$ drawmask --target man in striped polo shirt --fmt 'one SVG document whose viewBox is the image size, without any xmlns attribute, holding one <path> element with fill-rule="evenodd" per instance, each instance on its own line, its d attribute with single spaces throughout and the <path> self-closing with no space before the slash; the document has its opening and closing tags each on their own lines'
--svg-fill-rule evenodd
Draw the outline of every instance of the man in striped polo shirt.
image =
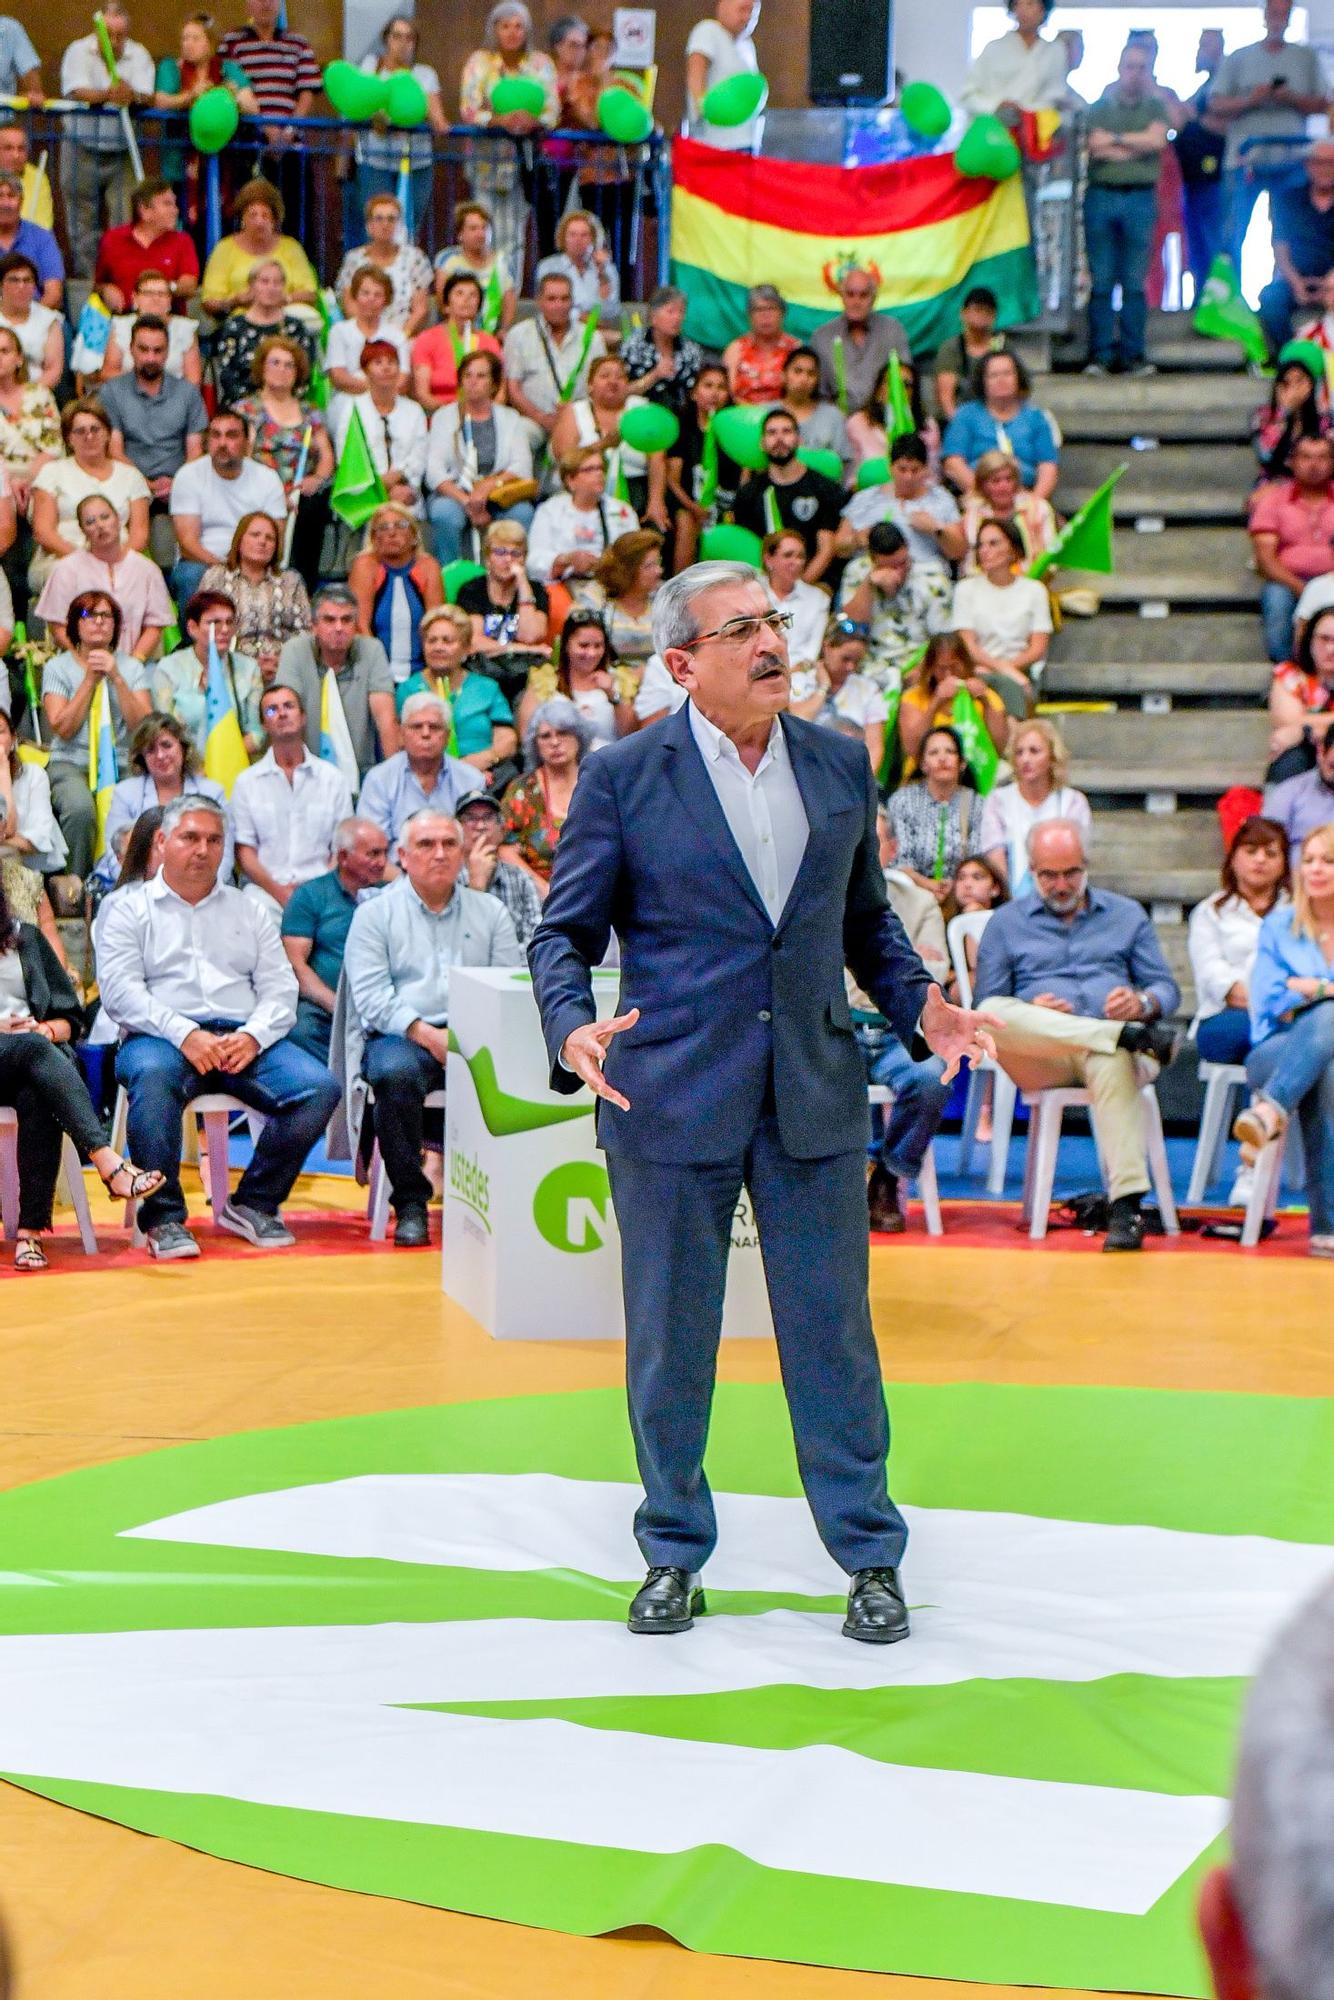
<svg viewBox="0 0 1334 2000">
<path fill-rule="evenodd" d="M 282 0 L 246 0 L 247 25 L 227 31 L 219 48 L 220 59 L 237 63 L 246 72 L 266 122 L 267 168 L 262 154 L 255 170 L 278 185 L 299 237 L 310 215 L 306 197 L 307 169 L 300 149 L 295 146 L 295 133 L 281 121 L 308 116 L 323 79 L 313 46 L 302 36 L 277 25 Z"/>
</svg>

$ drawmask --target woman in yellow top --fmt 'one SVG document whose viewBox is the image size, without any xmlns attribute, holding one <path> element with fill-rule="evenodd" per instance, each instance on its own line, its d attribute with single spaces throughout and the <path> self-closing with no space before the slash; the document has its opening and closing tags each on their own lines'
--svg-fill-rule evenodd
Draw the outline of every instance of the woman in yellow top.
<svg viewBox="0 0 1334 2000">
<path fill-rule="evenodd" d="M 896 722 L 903 759 L 902 783 L 916 775 L 918 754 L 928 733 L 937 726 L 950 725 L 955 695 L 963 688 L 972 695 L 981 712 L 986 729 L 999 755 L 1005 755 L 1011 725 L 1002 700 L 976 673 L 966 646 L 957 634 L 949 631 L 931 639 L 921 663 L 902 691 Z"/>
<path fill-rule="evenodd" d="M 461 74 L 460 107 L 462 121 L 470 126 L 498 128 L 518 138 L 557 127 L 560 105 L 555 66 L 550 56 L 533 48 L 533 18 L 523 0 L 498 0 L 487 15 L 482 46 L 468 57 Z M 528 208 L 519 174 L 517 148 L 498 139 L 470 146 L 469 179 L 474 196 L 490 209 L 495 253 L 511 271 L 523 269 Z M 518 111 L 495 115 L 491 106 L 491 93 L 498 81 L 523 77 L 540 83 L 544 96 L 541 114 Z"/>
<path fill-rule="evenodd" d="M 262 179 L 252 180 L 240 189 L 231 208 L 235 232 L 221 239 L 208 259 L 200 286 L 203 309 L 218 321 L 250 302 L 250 275 L 259 262 L 277 262 L 285 275 L 288 304 L 314 305 L 319 291 L 318 278 L 303 248 L 295 238 L 281 234 L 286 211 L 279 191 Z"/>
</svg>

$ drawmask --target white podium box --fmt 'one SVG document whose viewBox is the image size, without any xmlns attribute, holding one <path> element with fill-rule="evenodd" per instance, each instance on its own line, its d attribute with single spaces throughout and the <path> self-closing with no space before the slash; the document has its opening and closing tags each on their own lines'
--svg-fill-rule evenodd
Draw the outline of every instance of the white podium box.
<svg viewBox="0 0 1334 2000">
<path fill-rule="evenodd" d="M 450 980 L 450 1043 L 446 1087 L 442 1288 L 495 1338 L 534 1340 L 624 1339 L 619 1240 L 604 1158 L 596 1146 L 592 1097 L 586 1090 L 567 1098 L 549 1090 L 547 1058 L 529 975 L 521 971 L 457 968 Z M 772 1322 L 750 1200 L 743 1190 L 735 1217 L 722 1329 L 725 1336 L 772 1336 Z M 615 1012 L 619 974 L 593 974 L 599 1018 Z"/>
</svg>

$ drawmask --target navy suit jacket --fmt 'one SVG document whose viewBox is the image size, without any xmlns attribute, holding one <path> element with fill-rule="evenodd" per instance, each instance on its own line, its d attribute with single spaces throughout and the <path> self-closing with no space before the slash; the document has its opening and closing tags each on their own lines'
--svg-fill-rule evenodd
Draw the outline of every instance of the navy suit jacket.
<svg viewBox="0 0 1334 2000">
<path fill-rule="evenodd" d="M 615 930 L 621 946 L 620 1012 L 639 1007 L 640 1021 L 611 1040 L 604 1073 L 632 1108 L 598 1103 L 598 1136 L 605 1149 L 663 1163 L 698 1164 L 739 1159 L 751 1140 L 772 1075 L 781 1145 L 792 1157 L 816 1159 L 864 1147 L 869 1135 L 865 1067 L 852 1027 L 843 976 L 845 963 L 906 1045 L 910 1046 L 931 980 L 888 903 L 878 853 L 875 779 L 862 744 L 786 714 L 780 719 L 809 823 L 808 845 L 788 901 L 775 927 L 741 857 L 691 730 L 687 704 L 671 717 L 586 758 L 562 832 L 541 924 L 529 944 L 529 961 L 557 1092 L 583 1087 L 558 1056 L 571 1031 L 596 1018 L 590 976 Z"/>
</svg>

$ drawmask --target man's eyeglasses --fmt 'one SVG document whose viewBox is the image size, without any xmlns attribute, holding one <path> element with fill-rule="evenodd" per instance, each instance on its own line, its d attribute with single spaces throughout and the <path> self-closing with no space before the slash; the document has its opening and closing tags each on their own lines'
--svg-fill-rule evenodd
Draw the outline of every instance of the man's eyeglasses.
<svg viewBox="0 0 1334 2000">
<path fill-rule="evenodd" d="M 717 640 L 730 645 L 743 646 L 752 642 L 762 630 L 766 629 L 776 636 L 786 636 L 794 622 L 794 614 L 776 610 L 764 616 L 741 617 L 727 621 L 724 625 L 687 642 L 680 650 L 690 650 L 709 641 Z"/>
</svg>

